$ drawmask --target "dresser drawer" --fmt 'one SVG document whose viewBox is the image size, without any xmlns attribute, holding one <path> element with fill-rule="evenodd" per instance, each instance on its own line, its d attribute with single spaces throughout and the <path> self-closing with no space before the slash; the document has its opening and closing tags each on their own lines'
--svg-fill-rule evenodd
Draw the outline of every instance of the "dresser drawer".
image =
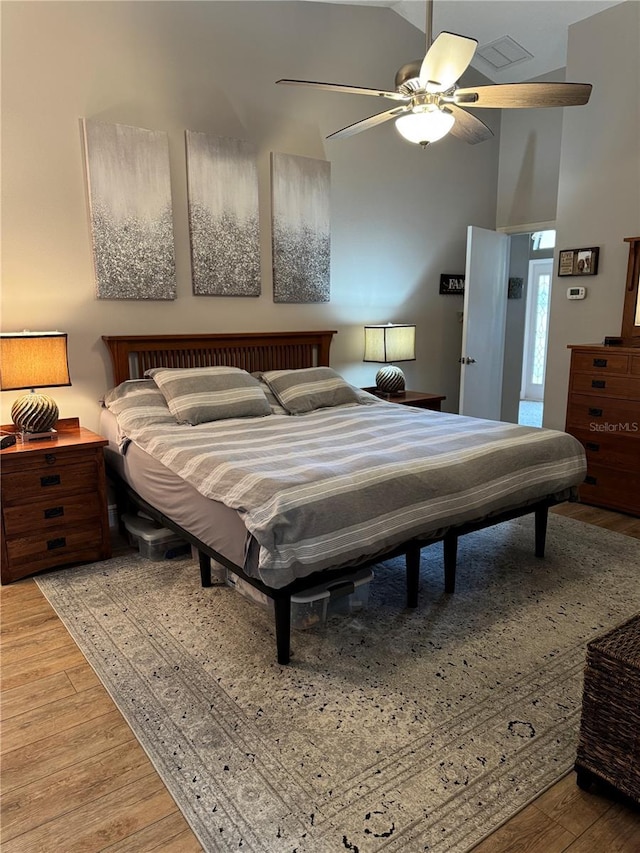
<svg viewBox="0 0 640 853">
<path fill-rule="evenodd" d="M 576 393 L 587 394 L 617 398 L 635 400 L 640 399 L 640 377 L 624 376 L 616 376 L 592 373 L 576 373 L 571 376 L 571 391 Z"/>
<path fill-rule="evenodd" d="M 101 498 L 97 491 L 63 496 L 53 494 L 46 499 L 29 501 L 23 505 L 19 504 L 7 505 L 3 507 L 3 518 L 6 537 L 11 537 L 29 532 L 46 531 L 61 525 L 76 525 L 88 520 L 100 519 L 103 509 Z"/>
<path fill-rule="evenodd" d="M 573 352 L 571 362 L 571 368 L 572 372 L 582 372 L 593 373 L 593 372 L 625 374 L 629 372 L 629 356 L 623 353 L 594 351 L 596 352 Z"/>
<path fill-rule="evenodd" d="M 627 472 L 594 465 L 589 465 L 584 483 L 579 486 L 579 498 L 586 503 L 604 506 L 635 514 L 640 514 L 640 472 Z"/>
<path fill-rule="evenodd" d="M 624 433 L 634 435 L 640 432 L 640 401 L 632 401 L 576 394 L 571 394 L 569 400 L 567 411 L 567 430 L 571 432 L 577 429 L 585 430 L 589 432 L 596 430 Z"/>
<path fill-rule="evenodd" d="M 97 470 L 95 459 L 85 457 L 85 461 L 79 464 L 50 466 L 30 468 L 19 473 L 2 473 L 3 507 L 20 502 L 45 497 L 55 501 L 61 496 L 88 491 L 95 489 Z"/>
<path fill-rule="evenodd" d="M 588 466 L 596 465 L 627 471 L 640 472 L 640 429 L 631 436 L 627 434 L 621 438 L 620 432 L 573 430 L 572 434 L 582 443 L 585 448 Z"/>
<path fill-rule="evenodd" d="M 108 551 L 102 543 L 101 528 L 99 521 L 90 521 L 73 528 L 59 526 L 46 531 L 5 539 L 9 575 L 16 570 L 23 574 L 36 572 L 40 569 L 73 562 L 101 559 L 108 555 Z"/>
</svg>

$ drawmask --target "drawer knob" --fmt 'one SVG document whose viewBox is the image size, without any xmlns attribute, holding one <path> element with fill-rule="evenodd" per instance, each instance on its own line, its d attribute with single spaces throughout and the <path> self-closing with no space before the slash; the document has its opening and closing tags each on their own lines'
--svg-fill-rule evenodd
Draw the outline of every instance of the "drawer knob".
<svg viewBox="0 0 640 853">
<path fill-rule="evenodd" d="M 45 454 L 45 458 L 46 464 L 51 465 L 55 464 L 56 460 L 56 455 L 54 454 Z"/>
<path fill-rule="evenodd" d="M 586 449 L 593 452 L 598 452 L 600 448 L 600 444 L 593 442 L 587 442 L 586 445 Z"/>
<path fill-rule="evenodd" d="M 55 507 L 51 507 L 44 510 L 44 518 L 49 519 L 64 516 L 64 506 L 57 506 Z"/>
<path fill-rule="evenodd" d="M 61 537 L 54 539 L 47 541 L 47 550 L 53 550 L 67 546 L 66 545 L 66 537 Z"/>
<path fill-rule="evenodd" d="M 592 380 L 591 385 L 592 388 L 603 389 L 607 386 L 605 380 Z"/>
<path fill-rule="evenodd" d="M 607 359 L 605 358 L 594 358 L 593 361 L 593 366 L 596 367 L 607 367 Z"/>
<path fill-rule="evenodd" d="M 588 411 L 589 415 L 595 417 L 602 417 L 604 411 L 600 408 L 594 408 L 590 407 Z"/>
<path fill-rule="evenodd" d="M 52 475 L 45 476 L 40 478 L 40 483 L 43 488 L 60 484 L 60 474 Z"/>
<path fill-rule="evenodd" d="M 591 475 L 587 475 L 584 480 L 585 484 L 594 485 L 598 484 L 597 483 L 597 478 Z"/>
</svg>

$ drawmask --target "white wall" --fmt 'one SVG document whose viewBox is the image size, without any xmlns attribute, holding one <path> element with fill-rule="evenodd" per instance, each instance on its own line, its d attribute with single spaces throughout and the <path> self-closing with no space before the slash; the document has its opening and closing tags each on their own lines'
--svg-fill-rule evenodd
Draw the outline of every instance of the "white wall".
<svg viewBox="0 0 640 853">
<path fill-rule="evenodd" d="M 564 109 L 557 210 L 556 271 L 558 251 L 562 249 L 596 246 L 600 247 L 598 275 L 586 278 L 554 278 L 551 306 L 549 341 L 545 391 L 544 426 L 564 429 L 570 354 L 567 344 L 602 343 L 604 335 L 620 335 L 628 246 L 622 239 L 640 234 L 640 3 L 633 0 L 614 7 L 572 26 L 569 30 L 567 80 L 592 82 L 593 90 L 589 104 L 581 109 Z M 567 301 L 566 286 L 577 283 L 586 285 L 589 294 L 584 301 Z"/>
<path fill-rule="evenodd" d="M 334 365 L 356 384 L 372 384 L 376 366 L 361 363 L 364 323 L 414 320 L 418 325 L 418 361 L 405 366 L 410 388 L 447 394 L 447 408 L 457 408 L 460 345 L 459 297 L 438 296 L 439 274 L 463 272 L 467 224 L 494 227 L 499 138 L 473 147 L 451 137 L 425 150 L 401 140 L 391 123 L 347 140 L 325 142 L 326 134 L 385 108 L 378 100 L 273 85 L 280 76 L 392 88 L 396 69 L 424 53 L 424 36 L 389 9 L 289 2 L 35 2 L 2 4 L 2 175 L 3 249 L 2 330 L 57 328 L 68 332 L 72 386 L 53 392 L 63 417 L 78 416 L 87 427 L 97 428 L 97 401 L 111 383 L 102 334 L 310 329 L 338 328 L 332 353 Z M 178 298 L 171 302 L 96 300 L 79 127 L 80 117 L 168 131 L 171 160 Z M 263 294 L 260 298 L 194 297 L 191 292 L 184 145 L 185 128 L 255 141 L 259 151 Z M 332 302 L 319 305 L 277 305 L 272 302 L 270 238 L 269 151 L 280 151 L 332 161 Z M 7 423 L 15 392 L 1 395 L 1 423 Z M 493 110 L 486 121 L 499 131 L 500 114 Z"/>
</svg>

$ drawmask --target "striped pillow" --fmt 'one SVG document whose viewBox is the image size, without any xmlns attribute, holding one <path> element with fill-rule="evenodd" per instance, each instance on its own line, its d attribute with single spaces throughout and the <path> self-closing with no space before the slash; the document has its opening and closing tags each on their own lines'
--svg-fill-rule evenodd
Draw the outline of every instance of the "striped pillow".
<svg viewBox="0 0 640 853">
<path fill-rule="evenodd" d="M 317 367 L 304 369 L 268 371 L 262 374 L 262 380 L 269 386 L 280 403 L 291 414 L 301 414 L 316 409 L 360 402 L 355 388 L 347 383 L 343 378 L 332 369 L 327 367 Z"/>
<path fill-rule="evenodd" d="M 221 419 L 265 416 L 271 414 L 271 409 L 258 381 L 245 371 L 235 367 L 220 366 L 197 368 L 155 368 L 146 372 L 155 382 L 162 392 L 170 410 L 178 423 L 195 425 Z"/>
</svg>

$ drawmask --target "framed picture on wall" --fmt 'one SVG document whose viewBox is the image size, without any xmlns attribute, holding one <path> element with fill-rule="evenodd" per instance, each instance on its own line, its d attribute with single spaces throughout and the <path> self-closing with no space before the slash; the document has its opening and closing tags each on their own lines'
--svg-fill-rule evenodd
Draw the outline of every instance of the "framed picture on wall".
<svg viewBox="0 0 640 853">
<path fill-rule="evenodd" d="M 440 274 L 440 283 L 439 294 L 454 294 L 463 295 L 465 286 L 465 276 L 456 274 Z"/>
<path fill-rule="evenodd" d="M 599 247 L 580 248 L 579 249 L 561 250 L 559 254 L 558 271 L 558 276 L 572 276 L 593 275 L 597 274 L 598 263 Z"/>
</svg>

